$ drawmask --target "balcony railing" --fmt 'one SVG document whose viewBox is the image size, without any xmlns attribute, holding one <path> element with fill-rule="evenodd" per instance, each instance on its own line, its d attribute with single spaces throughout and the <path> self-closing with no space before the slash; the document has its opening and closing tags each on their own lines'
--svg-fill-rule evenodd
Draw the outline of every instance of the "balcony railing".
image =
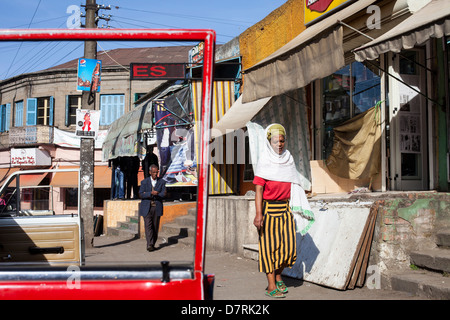
<svg viewBox="0 0 450 320">
<path fill-rule="evenodd" d="M 14 147 L 33 146 L 41 144 L 48 144 L 53 142 L 53 127 L 40 125 L 33 126 L 15 127 L 10 128 L 8 132 L 4 132 L 0 134 L 0 144 L 2 148 L 9 147 Z"/>
</svg>

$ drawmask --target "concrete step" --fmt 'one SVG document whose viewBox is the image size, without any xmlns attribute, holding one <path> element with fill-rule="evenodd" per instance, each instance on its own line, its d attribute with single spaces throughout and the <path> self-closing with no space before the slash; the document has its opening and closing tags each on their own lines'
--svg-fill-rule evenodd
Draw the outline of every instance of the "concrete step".
<svg viewBox="0 0 450 320">
<path fill-rule="evenodd" d="M 257 261 L 259 260 L 259 245 L 257 244 L 244 244 L 243 247 L 243 254 L 245 258 L 251 259 Z"/>
<path fill-rule="evenodd" d="M 109 227 L 107 231 L 107 235 L 116 236 L 132 237 L 136 237 L 137 236 L 137 232 L 129 229 L 125 229 L 117 227 Z"/>
<path fill-rule="evenodd" d="M 436 244 L 441 247 L 443 247 L 450 248 L 450 229 L 446 229 L 444 230 L 440 230 L 436 235 Z"/>
<path fill-rule="evenodd" d="M 197 214 L 197 209 L 195 206 L 194 208 L 189 208 L 188 210 L 188 214 L 186 215 L 191 216 L 196 216 Z"/>
<path fill-rule="evenodd" d="M 181 216 L 177 218 L 176 219 L 177 224 L 188 227 L 195 227 L 196 225 L 196 216 L 194 215 L 184 215 L 186 216 Z"/>
<path fill-rule="evenodd" d="M 174 222 L 169 223 L 162 225 L 160 230 L 159 237 L 161 240 L 166 241 L 170 244 L 177 243 L 182 243 L 193 246 L 195 241 L 196 229 L 196 208 L 188 209 L 188 214 L 175 218 Z"/>
<path fill-rule="evenodd" d="M 136 232 L 134 233 L 138 233 L 139 229 L 139 224 L 136 222 L 119 222 L 118 224 L 118 228 L 121 229 L 126 229 Z"/>
<path fill-rule="evenodd" d="M 450 300 L 450 277 L 434 272 L 422 270 L 409 270 L 405 271 L 399 272 L 391 276 L 391 282 L 392 290 L 407 292 L 416 296 L 432 299 L 441 300 Z"/>
<path fill-rule="evenodd" d="M 134 223 L 138 224 L 139 222 L 140 216 L 136 215 L 134 216 L 127 216 L 126 218 L 126 222 Z"/>
<path fill-rule="evenodd" d="M 172 222 L 174 223 L 165 224 L 161 226 L 160 232 L 173 235 L 177 235 L 185 237 L 190 237 L 194 238 L 196 233 L 195 227 L 191 227 L 180 224 L 176 222 Z"/>
<path fill-rule="evenodd" d="M 438 248 L 433 249 L 425 250 L 413 252 L 410 253 L 410 257 L 411 263 L 419 267 L 449 273 L 450 271 L 450 250 L 446 249 Z"/>
</svg>

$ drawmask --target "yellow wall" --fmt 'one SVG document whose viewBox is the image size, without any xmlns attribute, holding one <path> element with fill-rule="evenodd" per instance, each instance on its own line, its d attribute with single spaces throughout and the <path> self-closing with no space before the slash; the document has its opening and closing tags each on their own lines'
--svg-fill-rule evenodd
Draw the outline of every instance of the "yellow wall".
<svg viewBox="0 0 450 320">
<path fill-rule="evenodd" d="M 280 48 L 298 35 L 305 29 L 304 22 L 304 0 L 289 0 L 283 5 L 271 13 L 265 18 L 242 33 L 239 38 L 240 52 L 243 58 L 243 70 L 247 69 L 268 56 Z"/>
</svg>

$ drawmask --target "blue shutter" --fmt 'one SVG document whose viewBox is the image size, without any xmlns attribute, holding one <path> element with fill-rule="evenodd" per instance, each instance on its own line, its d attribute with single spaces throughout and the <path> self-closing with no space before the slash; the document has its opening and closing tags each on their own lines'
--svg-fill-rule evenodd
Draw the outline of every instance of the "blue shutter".
<svg viewBox="0 0 450 320">
<path fill-rule="evenodd" d="M 17 127 L 22 127 L 23 125 L 23 101 L 20 101 L 15 103 L 15 124 L 13 124 Z"/>
<path fill-rule="evenodd" d="M 9 131 L 10 126 L 11 112 L 11 105 L 12 104 L 8 103 L 6 105 L 6 109 L 5 126 L 5 131 Z"/>
<path fill-rule="evenodd" d="M 101 111 L 100 118 L 100 125 L 106 125 L 106 113 L 107 107 L 105 101 L 105 95 L 101 95 L 100 104 L 100 113 Z"/>
<path fill-rule="evenodd" d="M 121 117 L 124 113 L 124 106 L 125 108 L 124 99 L 124 95 L 101 95 L 100 104 L 101 115 L 100 118 L 100 125 L 109 125 L 116 120 Z"/>
<path fill-rule="evenodd" d="M 66 127 L 70 126 L 70 96 L 68 95 L 66 95 L 65 102 L 65 125 Z"/>
<path fill-rule="evenodd" d="M 1 105 L 0 108 L 0 132 L 4 132 L 5 130 L 6 111 L 5 105 Z"/>
<path fill-rule="evenodd" d="M 49 100 L 49 126 L 53 126 L 54 124 L 54 98 L 52 95 Z"/>
<path fill-rule="evenodd" d="M 27 106 L 26 121 L 26 125 L 28 126 L 32 126 L 37 124 L 37 98 L 28 98 L 27 101 Z"/>
</svg>

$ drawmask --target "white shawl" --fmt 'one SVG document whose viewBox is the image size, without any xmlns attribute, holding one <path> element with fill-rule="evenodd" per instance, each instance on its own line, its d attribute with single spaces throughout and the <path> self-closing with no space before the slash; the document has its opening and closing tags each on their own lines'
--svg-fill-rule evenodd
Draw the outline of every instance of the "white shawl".
<svg viewBox="0 0 450 320">
<path fill-rule="evenodd" d="M 291 188 L 290 207 L 296 222 L 296 230 L 302 235 L 306 234 L 314 222 L 314 215 L 311 209 L 304 190 L 300 185 L 300 176 L 296 168 L 294 160 L 289 151 L 285 149 L 281 155 L 276 153 L 272 148 L 266 137 L 264 147 L 259 157 L 255 171 L 255 175 L 266 180 L 284 182 L 291 182 Z M 271 126 L 269 125 L 265 131 L 265 138 L 267 135 L 267 129 Z"/>
</svg>

